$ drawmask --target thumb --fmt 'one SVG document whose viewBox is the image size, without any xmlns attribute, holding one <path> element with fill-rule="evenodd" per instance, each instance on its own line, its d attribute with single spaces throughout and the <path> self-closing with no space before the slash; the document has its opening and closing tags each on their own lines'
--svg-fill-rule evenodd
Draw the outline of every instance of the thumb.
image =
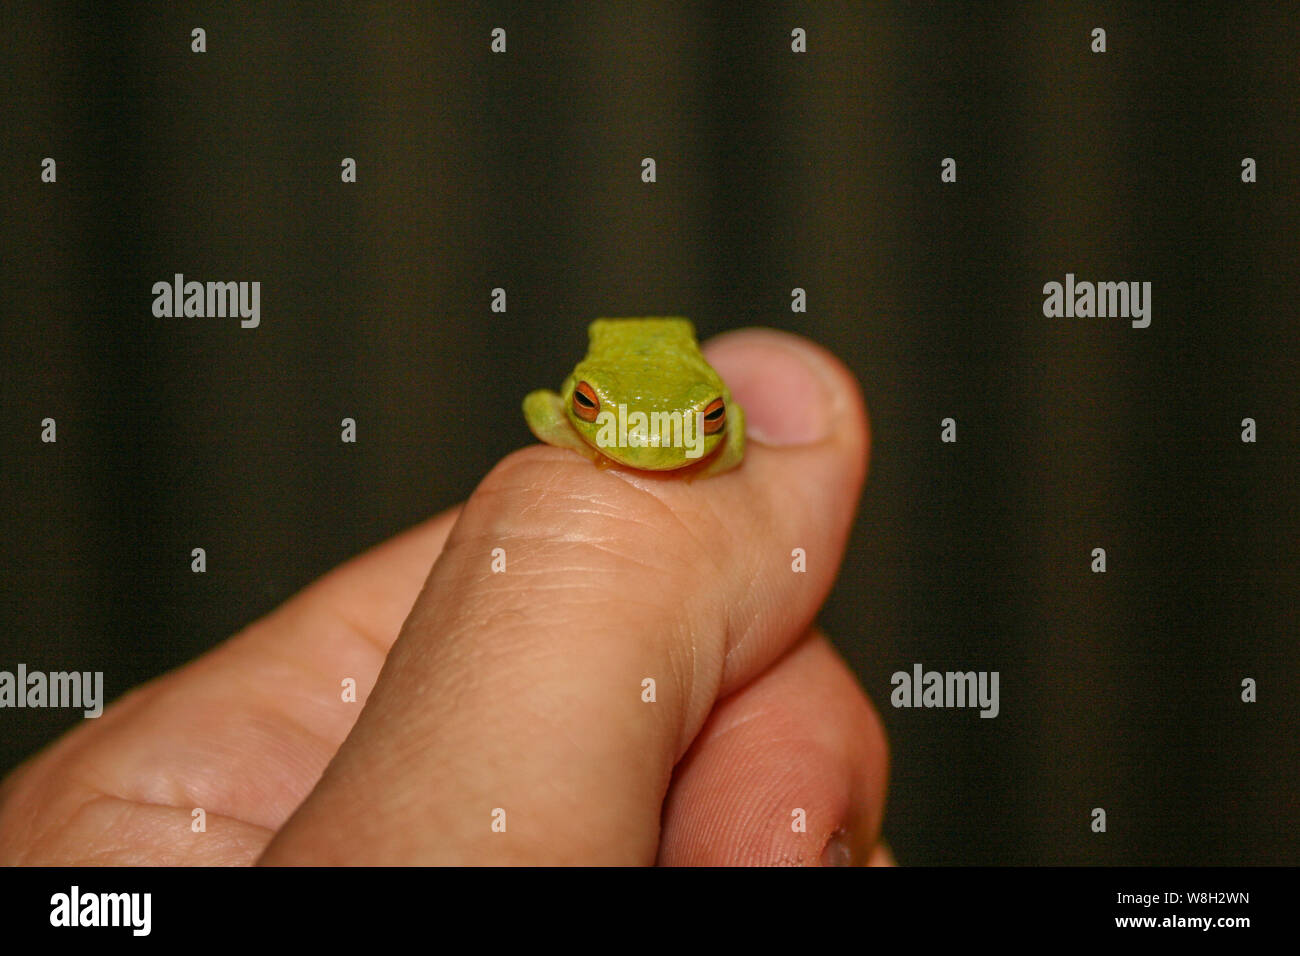
<svg viewBox="0 0 1300 956">
<path fill-rule="evenodd" d="M 674 769 L 719 697 L 756 676 L 805 633 L 833 581 L 864 478 L 867 440 L 865 411 L 852 376 L 831 355 L 804 340 L 772 330 L 752 330 L 725 335 L 706 351 L 748 416 L 753 440 L 739 469 L 696 482 L 618 469 L 601 470 L 571 451 L 535 446 L 509 456 L 486 477 L 466 504 L 355 725 L 313 792 L 267 848 L 264 863 L 652 863 L 656 858 L 662 803 Z M 790 553 L 798 547 L 806 553 L 807 573 L 793 572 Z M 493 573 L 493 550 L 504 552 L 505 573 Z"/>
</svg>

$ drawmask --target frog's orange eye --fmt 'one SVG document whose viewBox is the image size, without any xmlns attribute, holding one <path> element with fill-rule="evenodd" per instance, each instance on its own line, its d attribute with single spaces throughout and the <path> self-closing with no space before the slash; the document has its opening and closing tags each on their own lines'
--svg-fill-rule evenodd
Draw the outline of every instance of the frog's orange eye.
<svg viewBox="0 0 1300 956">
<path fill-rule="evenodd" d="M 706 407 L 703 414 L 704 431 L 705 435 L 717 433 L 722 430 L 726 422 L 726 407 L 723 398 L 717 398 Z"/>
<path fill-rule="evenodd" d="M 583 381 L 579 381 L 574 388 L 572 405 L 575 415 L 580 419 L 587 422 L 594 422 L 599 414 L 600 402 L 598 397 L 590 385 Z"/>
</svg>

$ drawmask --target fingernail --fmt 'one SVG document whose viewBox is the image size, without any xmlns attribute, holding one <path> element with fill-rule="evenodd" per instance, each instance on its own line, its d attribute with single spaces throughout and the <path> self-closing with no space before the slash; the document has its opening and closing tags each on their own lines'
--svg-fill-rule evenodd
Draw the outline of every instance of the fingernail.
<svg viewBox="0 0 1300 956">
<path fill-rule="evenodd" d="M 812 444 L 829 438 L 842 405 L 840 391 L 825 360 L 809 347 L 768 334 L 761 338 L 750 338 L 738 349 L 734 365 L 721 356 L 723 367 L 718 368 L 744 411 L 747 437 L 765 445 L 779 447 Z"/>
<path fill-rule="evenodd" d="M 839 828 L 832 835 L 822 852 L 821 861 L 821 866 L 850 866 L 855 865 L 855 850 L 853 842 L 848 836 L 845 830 Z"/>
</svg>

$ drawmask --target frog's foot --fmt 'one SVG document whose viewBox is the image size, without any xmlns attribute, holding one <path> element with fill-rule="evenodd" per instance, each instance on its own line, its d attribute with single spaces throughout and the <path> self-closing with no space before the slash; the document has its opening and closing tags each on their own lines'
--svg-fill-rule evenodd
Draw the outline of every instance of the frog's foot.
<svg viewBox="0 0 1300 956">
<path fill-rule="evenodd" d="M 605 457 L 582 438 L 567 417 L 561 397 L 558 393 L 543 389 L 528 393 L 523 404 L 524 415 L 531 431 L 541 442 L 575 451 L 598 463 Z"/>
</svg>

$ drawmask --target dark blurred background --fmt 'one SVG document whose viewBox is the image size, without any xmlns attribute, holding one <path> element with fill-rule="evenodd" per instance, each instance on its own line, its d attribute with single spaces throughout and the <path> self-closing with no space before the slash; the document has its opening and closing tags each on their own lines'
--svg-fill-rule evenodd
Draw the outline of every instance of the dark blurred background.
<svg viewBox="0 0 1300 956">
<path fill-rule="evenodd" d="M 687 314 L 705 336 L 750 323 L 789 329 L 825 343 L 858 373 L 873 417 L 874 459 L 850 550 L 822 620 L 882 711 L 894 751 L 886 833 L 901 863 L 1297 863 L 1297 550 L 1298 8 L 1293 4 L 1197 6 L 877 4 L 482 4 L 301 4 L 5 5 L 3 24 L 0 454 L 0 668 L 104 670 L 110 699 L 218 643 L 337 563 L 466 496 L 497 459 L 530 440 L 518 407 L 525 390 L 557 386 L 584 349 L 593 316 Z M 1001 672 L 1001 714 L 890 708 L 890 674 L 913 667 Z M 226 319 L 155 319 L 151 286 L 180 272 L 189 279 L 261 281 L 261 328 Z M 1044 318 L 1042 285 L 1078 278 L 1153 283 L 1152 321 Z M 70 711 L 0 710 L 0 773 L 82 718 Z M 1242 677 L 1259 681 L 1259 703 L 1239 702 Z M 341 418 L 357 419 L 358 444 L 339 442 Z M 207 548 L 208 573 L 190 573 L 191 548 Z M 43 157 L 57 159 L 58 184 L 39 182 Z M 1108 833 L 1089 831 L 1091 808 L 1107 809 Z M 1093 547 L 1107 549 L 1108 573 L 1089 572 Z M 44 417 L 58 420 L 58 444 L 39 441 Z M 507 54 L 489 52 L 490 30 L 507 30 Z M 490 290 L 507 289 L 508 313 L 490 312 Z M 1240 441 L 1242 418 L 1258 420 L 1258 444 Z M 342 158 L 357 159 L 358 182 L 340 183 Z M 944 417 L 957 419 L 958 443 L 939 442 Z M 792 28 L 808 31 L 808 53 L 790 52 Z M 640 181 L 643 156 L 656 158 L 658 183 Z M 957 159 L 958 182 L 940 182 L 942 158 Z M 192 28 L 207 30 L 207 53 L 190 53 Z M 792 288 L 807 289 L 808 312 L 790 311 Z M 1090 52 L 1092 28 L 1107 30 L 1107 53 Z M 1258 161 L 1258 183 L 1240 181 L 1245 156 Z"/>
</svg>

